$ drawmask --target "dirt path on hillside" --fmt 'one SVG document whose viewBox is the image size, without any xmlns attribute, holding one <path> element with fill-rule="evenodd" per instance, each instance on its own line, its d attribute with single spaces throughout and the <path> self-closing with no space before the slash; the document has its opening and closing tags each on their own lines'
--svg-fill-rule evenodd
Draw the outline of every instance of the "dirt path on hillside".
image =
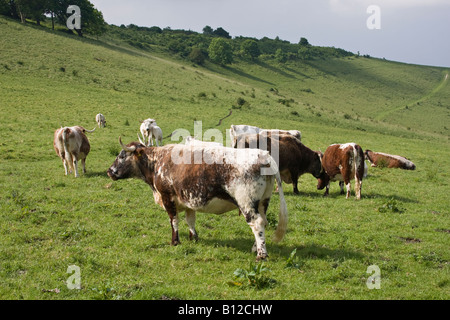
<svg viewBox="0 0 450 320">
<path fill-rule="evenodd" d="M 439 84 L 432 90 L 427 94 L 423 96 L 419 99 L 415 101 L 407 103 L 407 106 L 414 105 L 423 101 L 429 98 L 439 92 L 446 84 L 448 80 L 449 72 L 447 70 L 445 75 Z M 402 106 L 400 107 L 396 107 L 389 110 L 385 111 L 378 115 L 375 119 L 378 120 L 382 120 L 386 118 L 393 113 L 397 111 L 399 111 L 405 108 L 406 107 Z"/>
</svg>

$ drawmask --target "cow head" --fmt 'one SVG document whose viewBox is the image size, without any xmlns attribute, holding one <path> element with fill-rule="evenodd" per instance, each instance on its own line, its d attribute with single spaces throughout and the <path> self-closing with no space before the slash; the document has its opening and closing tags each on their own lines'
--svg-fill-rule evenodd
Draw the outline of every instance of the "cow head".
<svg viewBox="0 0 450 320">
<path fill-rule="evenodd" d="M 318 179 L 319 178 L 321 177 L 323 172 L 322 161 L 322 156 L 321 152 L 314 152 L 313 159 L 312 163 L 311 161 L 311 166 L 310 171 L 313 176 Z"/>
<path fill-rule="evenodd" d="M 317 188 L 318 190 L 322 190 L 324 188 L 329 184 L 330 180 L 330 178 L 328 174 L 324 171 L 323 172 L 319 178 L 317 179 L 318 181 Z"/>
<path fill-rule="evenodd" d="M 133 142 L 127 145 L 123 144 L 119 136 L 119 142 L 122 147 L 121 151 L 114 162 L 108 170 L 107 173 L 110 178 L 115 181 L 115 180 L 134 177 L 142 178 L 142 174 L 139 168 L 139 162 L 143 157 L 145 146 L 137 142 Z"/>
<path fill-rule="evenodd" d="M 369 153 L 373 152 L 372 151 L 368 149 L 364 151 L 364 156 L 365 160 L 369 160 L 369 161 L 371 160 L 370 157 Z"/>
<path fill-rule="evenodd" d="M 318 181 L 317 188 L 318 190 L 322 190 L 324 188 L 329 184 L 330 178 L 329 176 L 324 169 L 322 165 L 323 153 L 320 151 L 316 153 L 318 153 L 321 163 L 321 171 L 319 175 L 319 176 L 316 177 Z"/>
</svg>

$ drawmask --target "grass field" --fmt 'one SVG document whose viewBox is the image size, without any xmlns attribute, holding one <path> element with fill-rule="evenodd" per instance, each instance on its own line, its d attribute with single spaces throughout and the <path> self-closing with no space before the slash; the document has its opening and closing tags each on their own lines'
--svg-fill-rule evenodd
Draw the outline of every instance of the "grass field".
<svg viewBox="0 0 450 320">
<path fill-rule="evenodd" d="M 24 25 L 0 16 L 0 299 L 397 299 L 450 299 L 449 141 L 450 89 L 447 69 L 412 65 L 360 57 L 280 64 L 270 60 L 238 61 L 227 68 L 208 63 L 202 68 L 160 52 L 157 47 L 144 51 Z M 340 195 L 337 183 L 332 184 L 329 198 L 323 198 L 312 175 L 301 176 L 298 196 L 293 194 L 291 185 L 284 185 L 289 214 L 288 232 L 282 243 L 267 242 L 269 258 L 263 265 L 269 269 L 258 275 L 259 288 L 236 278 L 234 272 L 240 268 L 248 271 L 256 256 L 250 250 L 254 241 L 251 230 L 236 210 L 223 215 L 197 214 L 198 243 L 189 241 L 187 223 L 180 222 L 181 246 L 170 246 L 170 228 L 168 216 L 154 201 L 149 185 L 137 180 L 112 181 L 105 173 L 120 150 L 118 136 L 127 142 L 136 140 L 140 119 L 155 118 L 165 135 L 164 144 L 171 143 L 169 134 L 182 127 L 194 134 L 194 121 L 202 121 L 203 132 L 214 127 L 224 134 L 231 124 L 250 124 L 266 128 L 297 129 L 303 133 L 302 142 L 311 149 L 324 151 L 331 143 L 356 142 L 364 148 L 406 156 L 416 164 L 417 171 L 370 168 L 368 177 L 363 183 L 362 199 L 358 201 Z M 100 112 L 106 116 L 107 126 L 90 134 L 91 152 L 87 159 L 87 173 L 79 178 L 64 175 L 62 163 L 53 150 L 53 131 L 61 126 L 81 125 L 89 129 L 95 128 L 95 115 Z M 274 193 L 269 209 L 268 240 L 272 236 L 278 220 L 279 198 Z M 73 264 L 81 270 L 81 289 L 69 289 L 65 283 L 71 274 L 66 271 Z M 368 266 L 379 266 L 381 289 L 368 289 Z"/>
</svg>

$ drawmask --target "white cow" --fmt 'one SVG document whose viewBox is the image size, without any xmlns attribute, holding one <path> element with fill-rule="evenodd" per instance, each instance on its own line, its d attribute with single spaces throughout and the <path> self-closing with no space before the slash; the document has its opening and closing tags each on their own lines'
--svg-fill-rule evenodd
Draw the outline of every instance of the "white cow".
<svg viewBox="0 0 450 320">
<path fill-rule="evenodd" d="M 75 126 L 73 127 L 62 127 L 56 130 L 54 134 L 54 149 L 63 162 L 66 175 L 74 170 L 75 177 L 79 177 L 78 170 L 78 160 L 81 160 L 83 169 L 83 173 L 86 173 L 85 162 L 86 158 L 90 151 L 90 144 L 85 132 L 92 132 L 96 129 L 88 130 L 80 126 Z"/>
<path fill-rule="evenodd" d="M 231 147 L 235 148 L 237 144 L 239 137 L 245 135 L 250 135 L 262 133 L 272 133 L 289 134 L 295 137 L 301 141 L 301 132 L 297 130 L 290 130 L 268 129 L 262 129 L 258 127 L 254 126 L 246 125 L 231 125 L 230 131 L 231 143 Z"/>
<path fill-rule="evenodd" d="M 95 119 L 97 123 L 99 128 L 101 127 L 105 127 L 106 126 L 106 122 L 105 117 L 103 114 L 99 113 L 100 114 L 97 114 Z"/>
<path fill-rule="evenodd" d="M 145 146 L 153 146 L 153 138 L 155 138 L 156 146 L 159 146 L 158 147 L 163 145 L 162 141 L 163 137 L 162 129 L 158 126 L 157 126 L 155 121 L 155 125 L 151 125 L 148 130 L 146 128 L 144 131 L 142 139 L 141 138 L 138 132 L 138 138 L 141 144 Z M 146 138 L 147 136 L 147 143 L 145 142 Z M 141 128 L 141 133 L 143 132 Z"/>
<path fill-rule="evenodd" d="M 143 137 L 143 140 L 147 142 L 143 144 L 146 145 L 150 145 L 150 140 L 152 145 L 153 145 L 153 143 L 151 133 L 151 127 L 154 125 L 156 125 L 156 120 L 154 119 L 149 118 L 139 122 L 141 122 L 140 128 L 140 132 Z"/>
<path fill-rule="evenodd" d="M 214 142 L 204 141 L 198 140 L 191 136 L 187 136 L 185 140 L 185 145 L 198 146 L 206 146 L 204 147 L 212 146 L 216 147 L 221 146 L 223 146 L 223 144 L 218 142 Z"/>
</svg>

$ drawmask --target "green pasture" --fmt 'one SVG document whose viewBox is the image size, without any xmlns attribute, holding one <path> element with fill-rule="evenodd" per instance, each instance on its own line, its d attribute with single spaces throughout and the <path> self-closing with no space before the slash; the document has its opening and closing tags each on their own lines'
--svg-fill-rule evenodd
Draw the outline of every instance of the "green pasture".
<svg viewBox="0 0 450 320">
<path fill-rule="evenodd" d="M 0 16 L 0 299 L 7 299 L 396 299 L 450 299 L 449 135 L 450 86 L 447 79 L 448 69 L 411 65 L 356 56 L 336 59 L 280 63 L 264 58 L 253 62 L 240 60 L 225 68 L 208 62 L 202 68 L 164 53 L 155 46 L 144 51 L 106 41 L 70 36 L 65 33 L 24 25 Z M 140 180 L 112 180 L 105 174 L 120 150 L 118 136 L 125 142 L 136 141 L 140 119 L 155 118 L 163 131 L 165 144 L 171 143 L 170 133 L 182 128 L 194 133 L 194 121 L 202 121 L 202 130 L 217 129 L 225 136 L 230 124 L 250 124 L 266 128 L 297 129 L 303 133 L 302 142 L 311 149 L 324 151 L 332 143 L 356 142 L 363 148 L 405 156 L 416 164 L 417 171 L 369 167 L 369 176 L 363 182 L 361 201 L 340 195 L 337 183 L 332 184 L 329 198 L 316 189 L 317 181 L 310 175 L 301 176 L 299 185 L 300 195 L 293 195 L 292 185 L 283 184 L 289 212 L 288 231 L 283 241 L 276 244 L 270 241 L 278 222 L 279 196 L 274 192 L 268 211 L 267 245 L 269 256 L 258 279 L 260 284 L 236 277 L 236 269 L 250 270 L 256 255 L 250 251 L 254 241 L 251 230 L 237 210 L 221 215 L 197 214 L 198 243 L 189 241 L 187 223 L 180 222 L 180 246 L 170 246 L 171 230 L 167 213 L 155 204 L 150 187 Z M 88 134 L 92 148 L 86 162 L 87 174 L 64 176 L 64 167 L 53 149 L 53 132 L 61 126 L 81 125 L 89 129 L 96 127 L 95 115 L 100 112 L 106 116 L 107 126 Z M 81 269 L 81 289 L 69 289 L 67 268 L 74 265 Z M 376 265 L 380 271 L 380 289 L 369 289 L 367 268 Z"/>
</svg>

